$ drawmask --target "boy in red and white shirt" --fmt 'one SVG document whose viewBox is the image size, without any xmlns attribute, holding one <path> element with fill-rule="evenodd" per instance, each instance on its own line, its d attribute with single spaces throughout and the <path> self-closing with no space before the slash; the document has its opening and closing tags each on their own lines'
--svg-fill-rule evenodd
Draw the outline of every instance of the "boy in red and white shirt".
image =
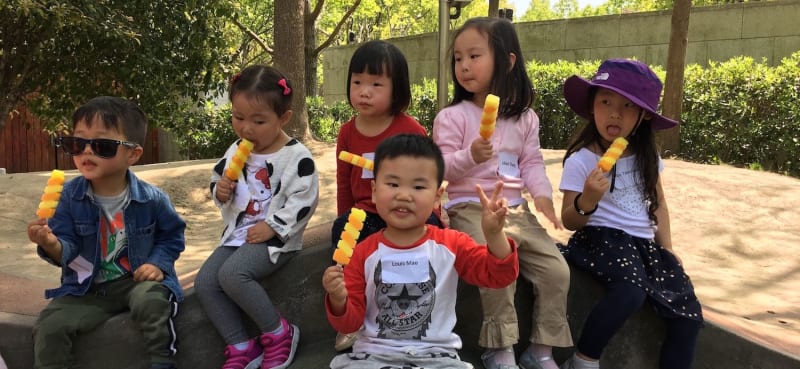
<svg viewBox="0 0 800 369">
<path fill-rule="evenodd" d="M 398 135 L 384 141 L 377 148 L 374 162 L 375 178 L 372 185 L 372 196 L 379 215 L 387 222 L 387 227 L 358 244 L 347 267 L 331 266 L 323 274 L 323 285 L 326 290 L 326 310 L 330 324 L 339 332 L 359 332 L 352 352 L 335 357 L 330 368 L 373 368 L 385 365 L 400 364 L 429 368 L 472 368 L 470 364 L 462 362 L 457 355 L 462 340 L 453 331 L 456 321 L 455 307 L 458 278 L 481 287 L 502 288 L 517 279 L 519 265 L 513 241 L 506 237 L 503 228 L 508 210 L 506 200 L 501 197 L 502 183 L 498 183 L 490 198 L 478 187 L 476 191 L 483 205 L 482 226 L 488 247 L 476 244 L 467 234 L 449 229 L 442 229 L 424 224 L 443 193 L 444 162 L 438 146 L 428 137 L 417 135 Z"/>
</svg>

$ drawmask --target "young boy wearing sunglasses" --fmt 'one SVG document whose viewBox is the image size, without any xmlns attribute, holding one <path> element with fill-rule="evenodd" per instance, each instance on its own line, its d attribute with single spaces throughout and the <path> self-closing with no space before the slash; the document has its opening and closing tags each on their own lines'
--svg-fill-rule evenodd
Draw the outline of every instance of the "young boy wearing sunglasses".
<svg viewBox="0 0 800 369">
<path fill-rule="evenodd" d="M 114 315 L 129 310 L 142 331 L 151 369 L 175 368 L 176 339 L 173 320 L 177 312 L 177 302 L 183 297 L 173 264 L 184 249 L 184 223 L 163 191 L 138 179 L 129 168 L 141 158 L 147 123 L 145 115 L 135 103 L 117 97 L 96 97 L 77 109 L 73 116 L 73 136 L 59 137 L 56 144 L 73 157 L 73 162 L 82 175 L 65 183 L 53 218 L 33 220 L 28 226 L 28 238 L 37 245 L 37 252 L 43 259 L 62 268 L 61 287 L 45 291 L 46 298 L 52 299 L 40 315 L 34 327 L 35 368 L 62 368 L 72 364 L 72 341 L 79 335 L 90 331 Z"/>
</svg>

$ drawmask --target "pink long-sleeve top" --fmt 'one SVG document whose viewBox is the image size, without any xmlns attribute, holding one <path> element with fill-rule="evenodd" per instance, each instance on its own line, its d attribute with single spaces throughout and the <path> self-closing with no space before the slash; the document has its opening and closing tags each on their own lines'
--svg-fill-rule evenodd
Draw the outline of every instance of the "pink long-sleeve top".
<svg viewBox="0 0 800 369">
<path fill-rule="evenodd" d="M 546 169 L 540 145 L 539 134 L 539 118 L 532 109 L 528 109 L 517 119 L 502 118 L 498 117 L 494 133 L 490 138 L 494 151 L 492 159 L 477 165 L 471 154 L 470 147 L 473 141 L 478 138 L 482 108 L 469 101 L 462 101 L 439 112 L 434 121 L 433 138 L 442 151 L 445 161 L 445 178 L 449 183 L 447 189 L 449 200 L 453 203 L 468 201 L 478 201 L 474 186 L 478 184 L 488 193 L 499 179 L 504 182 L 503 194 L 511 205 L 522 203 L 522 190 L 526 188 L 533 197 L 543 197 L 552 198 L 552 186 L 546 175 Z M 502 151 L 504 159 L 516 159 L 520 174 L 516 176 L 502 175 L 499 168 Z"/>
</svg>

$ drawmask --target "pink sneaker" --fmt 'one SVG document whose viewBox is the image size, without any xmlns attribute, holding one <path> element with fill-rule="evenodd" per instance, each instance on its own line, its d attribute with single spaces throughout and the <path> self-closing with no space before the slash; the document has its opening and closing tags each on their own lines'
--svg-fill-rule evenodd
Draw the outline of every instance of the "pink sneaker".
<svg viewBox="0 0 800 369">
<path fill-rule="evenodd" d="M 258 369 L 262 361 L 262 347 L 253 339 L 248 340 L 248 348 L 244 350 L 238 350 L 232 345 L 227 346 L 224 353 L 227 359 L 222 368 L 223 369 Z"/>
<path fill-rule="evenodd" d="M 299 340 L 299 328 L 293 324 L 289 324 L 285 319 L 281 318 L 281 324 L 283 328 L 283 332 L 277 335 L 265 333 L 260 336 L 260 342 L 264 349 L 263 354 L 262 369 L 285 369 L 290 365 L 294 358 Z"/>
</svg>

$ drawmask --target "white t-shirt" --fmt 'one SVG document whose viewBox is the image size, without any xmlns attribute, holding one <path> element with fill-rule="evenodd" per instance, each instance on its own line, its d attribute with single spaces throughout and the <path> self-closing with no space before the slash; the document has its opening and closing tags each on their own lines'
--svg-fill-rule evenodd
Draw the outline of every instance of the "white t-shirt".
<svg viewBox="0 0 800 369">
<path fill-rule="evenodd" d="M 606 192 L 599 202 L 597 211 L 590 216 L 586 225 L 608 227 L 622 230 L 633 236 L 646 239 L 654 238 L 656 227 L 649 218 L 647 210 L 649 205 L 649 201 L 645 201 L 643 180 L 635 165 L 636 156 L 621 157 L 616 164 L 616 176 L 613 192 Z M 600 156 L 584 148 L 569 156 L 565 162 L 559 190 L 564 191 L 583 192 L 583 187 L 588 174 L 597 167 Z M 659 158 L 659 173 L 664 169 L 663 161 Z M 581 209 L 587 211 L 592 209 Z"/>
<path fill-rule="evenodd" d="M 264 221 L 267 215 L 270 201 L 272 197 L 272 191 L 269 179 L 270 175 L 268 165 L 273 154 L 258 154 L 252 153 L 248 159 L 244 176 L 246 176 L 245 187 L 240 186 L 236 189 L 246 188 L 250 195 L 248 204 L 241 220 L 237 225 L 236 228 L 224 244 L 228 246 L 240 246 L 246 243 L 248 229 L 260 222 Z"/>
</svg>

